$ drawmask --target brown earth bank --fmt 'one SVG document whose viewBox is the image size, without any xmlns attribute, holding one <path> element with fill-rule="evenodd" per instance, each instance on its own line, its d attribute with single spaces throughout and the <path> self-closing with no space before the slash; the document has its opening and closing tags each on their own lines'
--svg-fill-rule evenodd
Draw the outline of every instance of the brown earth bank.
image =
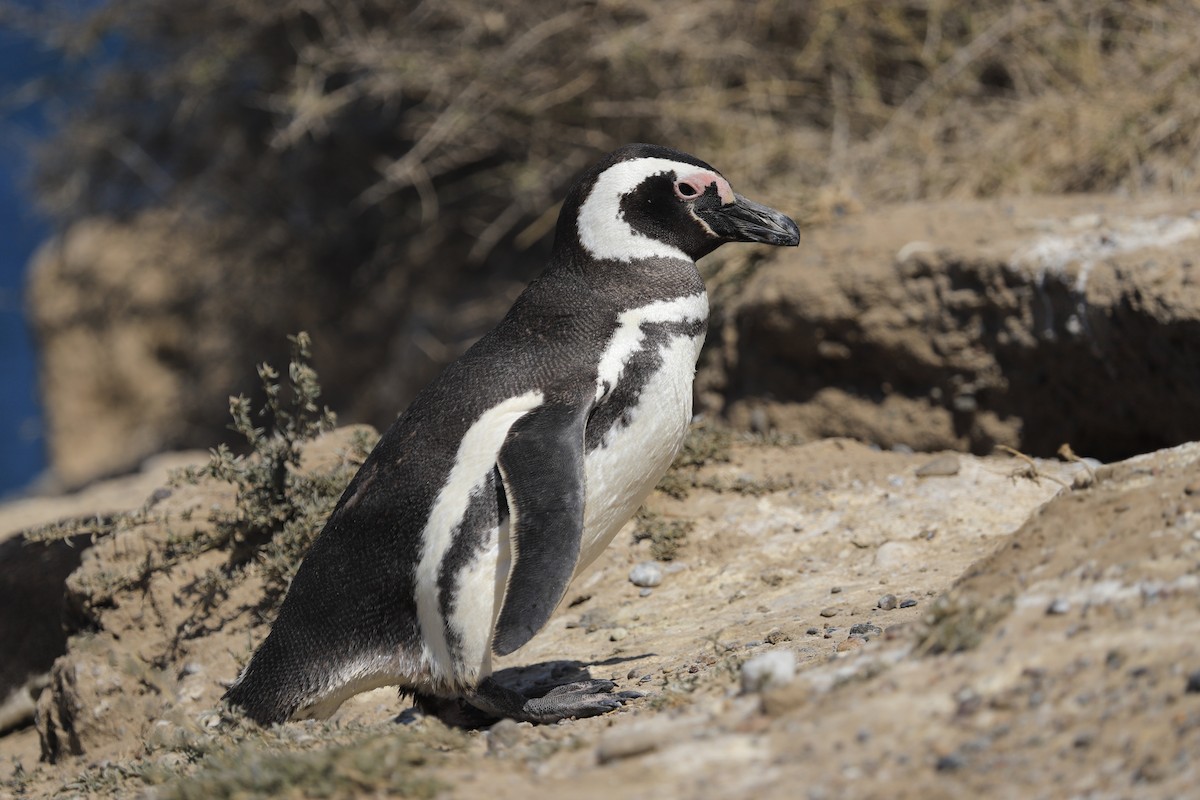
<svg viewBox="0 0 1200 800">
<path fill-rule="evenodd" d="M 1200 198 L 1073 196 L 905 205 L 859 214 L 808 232 L 798 251 L 769 261 L 733 297 L 709 349 L 713 357 L 700 382 L 710 408 L 723 410 L 740 427 L 776 429 L 809 437 L 848 436 L 888 446 L 901 444 L 924 450 L 959 449 L 988 454 L 998 443 L 1049 456 L 1067 441 L 1080 453 L 1109 461 L 1200 438 L 1200 267 L 1196 257 L 1200 228 Z"/>
<path fill-rule="evenodd" d="M 846 436 L 886 446 L 989 452 L 998 442 L 1046 456 L 1068 441 L 1081 453 L 1112 461 L 1200 437 L 1200 266 L 1195 265 L 1200 199 L 1184 195 L 1137 198 L 1108 195 L 917 203 L 871 209 L 806 228 L 797 251 L 720 252 L 702 263 L 714 300 L 714 317 L 698 386 L 701 408 L 744 430 L 776 430 L 808 438 Z M 289 332 L 309 329 L 329 402 L 346 420 L 384 426 L 433 375 L 501 317 L 520 289 L 508 270 L 418 291 L 399 273 L 381 276 L 366 300 L 223 252 L 185 221 L 156 213 L 122 224 L 94 220 L 77 225 L 35 259 L 30 293 L 52 469 L 60 485 L 73 486 L 134 468 L 150 454 L 183 446 L 209 446 L 228 437 L 225 411 L 228 394 L 254 391 L 253 363 L 265 359 L 278 363 Z"/>
<path fill-rule="evenodd" d="M 1200 780 L 1200 446 L 1191 444 L 1104 466 L 1012 457 L 888 452 L 843 439 L 798 444 L 780 436 L 726 438 L 702 428 L 640 517 L 575 585 L 545 631 L 499 665 L 503 681 L 543 685 L 585 671 L 646 695 L 607 716 L 540 727 L 504 722 L 482 731 L 460 731 L 406 711 L 391 689 L 352 699 L 328 722 L 290 723 L 263 731 L 219 707 L 218 696 L 264 634 L 272 614 L 264 560 L 232 566 L 230 551 L 199 546 L 236 504 L 233 487 L 220 481 L 177 482 L 87 550 L 66 584 L 74 630 L 37 701 L 37 721 L 0 737 L 0 796 L 277 796 L 612 797 L 1182 797 Z M 299 473 L 348 475 L 361 457 L 361 430 L 341 429 L 307 446 Z M 633 585 L 630 570 L 649 561 L 662 580 L 652 588 Z"/>
</svg>

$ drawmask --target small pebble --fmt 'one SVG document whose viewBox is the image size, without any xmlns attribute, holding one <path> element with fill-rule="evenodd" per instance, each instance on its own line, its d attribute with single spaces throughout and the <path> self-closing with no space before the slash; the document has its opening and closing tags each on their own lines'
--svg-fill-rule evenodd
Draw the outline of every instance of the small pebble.
<svg viewBox="0 0 1200 800">
<path fill-rule="evenodd" d="M 609 635 L 610 641 L 618 641 L 622 640 L 628 636 L 628 630 L 622 627 L 617 627 L 610 630 Z"/>
<path fill-rule="evenodd" d="M 915 607 L 919 602 L 915 599 L 910 598 L 906 599 L 899 604 L 899 608 L 908 608 Z"/>
<path fill-rule="evenodd" d="M 834 586 L 830 588 L 830 594 L 838 594 L 842 592 L 842 587 L 838 586 Z"/>
<path fill-rule="evenodd" d="M 880 627 L 871 623 L 859 623 L 850 627 L 849 636 L 854 637 L 871 638 L 881 636 L 883 632 Z"/>
<path fill-rule="evenodd" d="M 1057 598 L 1050 603 L 1045 612 L 1049 615 L 1060 615 L 1065 614 L 1070 610 L 1071 604 L 1066 600 L 1061 598 Z"/>
<path fill-rule="evenodd" d="M 1189 675 L 1186 684 L 1186 693 L 1200 693 L 1200 670 L 1196 670 Z"/>
<path fill-rule="evenodd" d="M 181 770 L 188 764 L 188 759 L 183 753 L 175 752 L 169 752 L 159 757 L 156 761 L 157 765 L 162 768 L 173 772 Z"/>
<path fill-rule="evenodd" d="M 661 569 L 656 562 L 648 561 L 640 563 L 633 567 L 629 574 L 629 580 L 635 585 L 641 587 L 655 587 L 662 583 L 663 575 Z"/>
<path fill-rule="evenodd" d="M 639 597 L 647 597 L 653 594 L 653 589 L 648 587 L 639 589 Z"/>
<path fill-rule="evenodd" d="M 511 719 L 502 719 L 494 724 L 488 731 L 488 751 L 493 752 L 509 748 L 519 743 L 523 734 L 519 723 Z"/>
<path fill-rule="evenodd" d="M 897 607 L 898 600 L 894 594 L 885 594 L 878 599 L 878 607 L 883 610 L 891 610 Z"/>
<path fill-rule="evenodd" d="M 829 618 L 835 616 L 840 613 L 841 610 L 840 607 L 832 606 L 834 607 L 828 607 L 823 609 L 819 612 L 821 617 L 825 618 Z"/>
<path fill-rule="evenodd" d="M 601 735 L 596 752 L 599 762 L 603 764 L 656 751 L 660 748 L 687 739 L 689 735 L 678 721 L 661 718 L 654 718 L 612 729 Z"/>
<path fill-rule="evenodd" d="M 1185 494 L 1191 496 L 1200 495 L 1200 480 L 1196 480 L 1188 484 L 1184 489 Z"/>
<path fill-rule="evenodd" d="M 839 643 L 835 648 L 837 652 L 845 652 L 859 648 L 864 646 L 864 640 L 861 638 L 856 637 L 852 638 L 849 638 Z"/>
<path fill-rule="evenodd" d="M 956 771 L 965 766 L 965 760 L 958 752 L 939 757 L 934 768 L 939 772 L 945 772 Z"/>
<path fill-rule="evenodd" d="M 747 660 L 741 667 L 741 681 L 743 693 L 751 693 L 784 686 L 792 682 L 795 677 L 796 665 L 795 652 L 785 649 L 775 649 L 755 656 Z"/>
<path fill-rule="evenodd" d="M 937 457 L 927 462 L 917 469 L 915 473 L 917 477 L 950 476 L 958 474 L 960 470 L 960 462 L 957 456 L 950 454 L 946 454 Z"/>
<path fill-rule="evenodd" d="M 821 631 L 815 627 L 809 627 L 806 631 L 806 635 L 818 635 Z"/>
</svg>

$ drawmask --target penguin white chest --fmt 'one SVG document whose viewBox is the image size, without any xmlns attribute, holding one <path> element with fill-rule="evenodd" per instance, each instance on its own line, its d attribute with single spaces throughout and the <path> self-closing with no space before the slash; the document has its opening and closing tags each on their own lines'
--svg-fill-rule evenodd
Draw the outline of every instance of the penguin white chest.
<svg viewBox="0 0 1200 800">
<path fill-rule="evenodd" d="M 664 301 L 659 301 L 623 312 L 602 357 L 597 380 L 598 406 L 589 425 L 599 426 L 596 431 L 589 431 L 589 440 L 596 437 L 585 458 L 586 493 L 583 538 L 576 575 L 598 556 L 639 507 L 675 458 L 685 438 L 691 417 L 695 365 L 703 343 L 708 309 L 707 295 L 701 293 Z"/>
</svg>

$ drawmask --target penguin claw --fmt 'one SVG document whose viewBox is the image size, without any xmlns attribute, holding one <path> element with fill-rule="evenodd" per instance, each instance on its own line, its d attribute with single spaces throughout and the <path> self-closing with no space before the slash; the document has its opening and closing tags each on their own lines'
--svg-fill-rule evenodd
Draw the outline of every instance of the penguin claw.
<svg viewBox="0 0 1200 800">
<path fill-rule="evenodd" d="M 599 693 L 607 693 L 612 691 L 616 686 L 615 682 L 608 680 L 596 679 L 569 683 L 554 687 L 544 697 L 555 697 L 570 694 Z"/>
<path fill-rule="evenodd" d="M 489 678 L 482 681 L 475 693 L 466 699 L 472 705 L 486 713 L 541 724 L 553 723 L 568 718 L 583 718 L 601 715 L 621 707 L 629 698 L 625 692 L 612 694 L 615 682 L 607 680 L 586 680 L 558 686 L 542 697 L 527 698 L 520 694 L 497 684 Z"/>
</svg>

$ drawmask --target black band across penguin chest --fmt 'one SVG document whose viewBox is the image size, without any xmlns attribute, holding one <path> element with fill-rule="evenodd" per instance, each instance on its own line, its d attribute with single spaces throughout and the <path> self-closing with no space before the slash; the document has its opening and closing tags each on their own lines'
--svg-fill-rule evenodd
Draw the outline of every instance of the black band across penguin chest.
<svg viewBox="0 0 1200 800">
<path fill-rule="evenodd" d="M 703 291 L 656 301 L 620 312 L 615 330 L 601 354 L 596 380 L 597 403 L 585 429 L 586 504 L 582 547 L 576 575 L 600 553 L 624 523 L 630 518 L 674 459 L 686 435 L 692 412 L 692 386 L 696 362 L 706 333 L 708 309 L 707 296 Z"/>
<path fill-rule="evenodd" d="M 641 346 L 626 359 L 616 386 L 610 385 L 607 380 L 599 377 L 601 398 L 589 419 L 586 430 L 585 451 L 591 452 L 629 427 L 651 380 L 661 369 L 672 368 L 664 363 L 664 354 L 673 338 L 680 337 L 690 340 L 702 340 L 706 332 L 707 318 L 641 323 Z"/>
</svg>

